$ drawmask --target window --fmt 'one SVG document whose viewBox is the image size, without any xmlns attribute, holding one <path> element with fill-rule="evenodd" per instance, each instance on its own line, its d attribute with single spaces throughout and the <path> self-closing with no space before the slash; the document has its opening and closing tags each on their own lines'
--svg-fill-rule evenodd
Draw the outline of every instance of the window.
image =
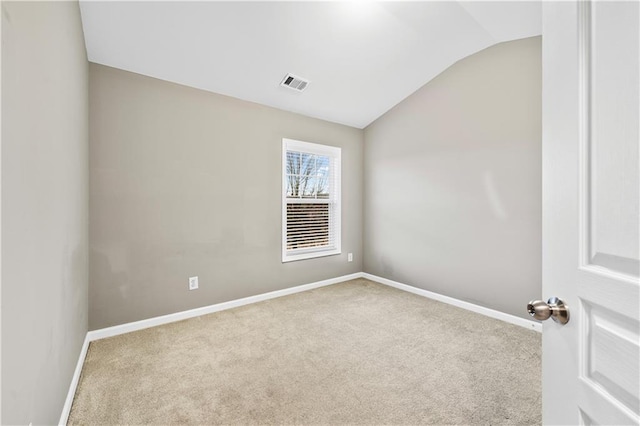
<svg viewBox="0 0 640 426">
<path fill-rule="evenodd" d="M 287 139 L 283 139 L 283 204 L 282 208 L 283 224 L 282 261 L 285 262 L 337 254 L 341 253 L 341 230 L 340 189 L 341 149 L 339 148 Z"/>
</svg>

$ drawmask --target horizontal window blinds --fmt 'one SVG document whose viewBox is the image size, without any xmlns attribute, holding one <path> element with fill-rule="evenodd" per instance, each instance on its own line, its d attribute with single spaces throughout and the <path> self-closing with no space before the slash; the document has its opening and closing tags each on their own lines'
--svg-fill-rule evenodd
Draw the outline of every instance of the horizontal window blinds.
<svg viewBox="0 0 640 426">
<path fill-rule="evenodd" d="M 316 247 L 329 247 L 335 245 L 334 237 L 330 232 L 330 205 L 326 203 L 318 204 L 307 204 L 287 203 L 287 215 L 286 219 L 287 223 L 287 250 L 315 248 Z"/>
</svg>

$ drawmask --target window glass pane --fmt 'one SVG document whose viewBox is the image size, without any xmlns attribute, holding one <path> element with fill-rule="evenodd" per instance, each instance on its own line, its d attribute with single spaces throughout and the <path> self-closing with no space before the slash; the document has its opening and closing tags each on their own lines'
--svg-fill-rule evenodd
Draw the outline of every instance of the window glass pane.
<svg viewBox="0 0 640 426">
<path fill-rule="evenodd" d="M 299 173 L 301 176 L 310 177 L 316 174 L 316 156 L 312 154 L 301 153 L 301 158 L 300 171 Z"/>
<path fill-rule="evenodd" d="M 306 181 L 306 179 L 298 175 L 287 175 L 287 197 L 299 198 L 301 194 Z"/>
<path fill-rule="evenodd" d="M 307 176 L 300 176 L 296 177 L 298 185 L 298 189 L 297 196 L 300 197 L 304 197 L 308 198 L 311 177 Z M 313 193 L 314 188 L 311 188 L 311 193 Z"/>
<path fill-rule="evenodd" d="M 317 166 L 317 171 L 316 175 L 317 183 L 317 198 L 329 198 L 330 194 L 330 158 L 325 156 L 318 156 L 316 164 Z"/>
<path fill-rule="evenodd" d="M 292 177 L 288 175 L 286 178 L 286 197 L 289 198 L 293 196 L 292 179 Z"/>
<path fill-rule="evenodd" d="M 286 155 L 286 174 L 300 174 L 300 169 L 301 153 L 297 152 L 288 151 Z"/>
<path fill-rule="evenodd" d="M 329 189 L 328 183 L 319 181 L 318 184 L 318 188 L 316 198 L 321 199 L 328 199 L 330 198 Z"/>
<path fill-rule="evenodd" d="M 317 156 L 317 167 L 318 171 L 324 171 L 328 173 L 330 165 L 330 158 L 325 156 Z"/>
<path fill-rule="evenodd" d="M 301 194 L 302 198 L 315 198 L 316 192 L 317 178 L 314 176 L 310 176 L 305 180 L 304 185 L 301 189 Z"/>
</svg>

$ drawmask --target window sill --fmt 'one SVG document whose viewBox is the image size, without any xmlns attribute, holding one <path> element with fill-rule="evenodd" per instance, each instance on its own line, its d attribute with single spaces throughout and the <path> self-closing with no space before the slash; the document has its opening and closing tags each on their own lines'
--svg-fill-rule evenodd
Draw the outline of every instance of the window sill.
<svg viewBox="0 0 640 426">
<path fill-rule="evenodd" d="M 285 263 L 294 261 L 303 260 L 321 257 L 336 255 L 341 254 L 341 249 L 333 249 L 331 250 L 314 251 L 305 253 L 291 254 L 283 254 L 282 263 Z"/>
</svg>

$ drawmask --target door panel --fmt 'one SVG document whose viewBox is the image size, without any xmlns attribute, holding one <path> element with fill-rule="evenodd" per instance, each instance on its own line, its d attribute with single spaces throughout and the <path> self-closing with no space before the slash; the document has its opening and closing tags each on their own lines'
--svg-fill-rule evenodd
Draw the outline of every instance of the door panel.
<svg viewBox="0 0 640 426">
<path fill-rule="evenodd" d="M 586 207 L 589 219 L 588 234 L 590 257 L 585 263 L 601 266 L 608 269 L 638 277 L 640 264 L 639 243 L 639 204 L 638 131 L 638 76 L 640 72 L 638 64 L 639 40 L 638 29 L 639 4 L 635 2 L 618 3 L 598 2 L 583 4 L 580 11 L 581 25 L 582 54 L 585 68 L 583 78 L 583 110 L 590 115 L 583 118 L 585 148 L 582 152 L 588 165 L 585 186 L 589 189 L 585 197 L 591 201 Z"/>
<path fill-rule="evenodd" d="M 545 323 L 543 330 L 543 420 L 545 424 L 640 424 L 640 418 L 640 210 L 640 172 L 639 149 L 640 127 L 640 5 L 636 2 L 593 2 L 543 3 L 543 297 L 558 296 L 570 306 L 571 321 L 564 327 L 554 323 Z"/>
<path fill-rule="evenodd" d="M 640 411 L 640 311 L 637 279 L 640 261 L 639 237 L 640 199 L 638 148 L 639 128 L 639 51 L 640 43 L 638 3 L 585 2 L 578 5 L 579 62 L 582 69 L 579 98 L 581 115 L 580 119 L 579 160 L 584 167 L 581 171 L 579 217 L 581 217 L 580 262 L 577 279 L 582 325 L 579 331 L 579 404 L 583 418 L 599 424 L 609 424 L 615 418 L 617 422 L 637 424 Z M 610 402 L 608 409 L 595 409 L 588 404 L 594 397 Z"/>
</svg>

